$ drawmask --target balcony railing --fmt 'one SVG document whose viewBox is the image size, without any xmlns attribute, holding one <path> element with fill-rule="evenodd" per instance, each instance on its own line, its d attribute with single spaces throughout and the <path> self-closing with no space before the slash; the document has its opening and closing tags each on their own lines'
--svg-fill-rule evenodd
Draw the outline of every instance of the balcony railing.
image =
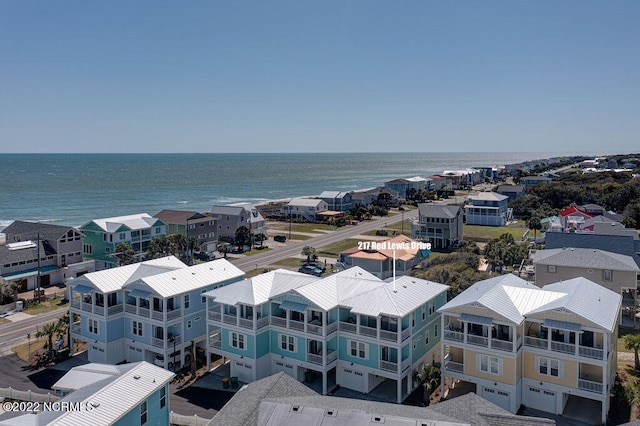
<svg viewBox="0 0 640 426">
<path fill-rule="evenodd" d="M 71 329 L 72 333 L 74 333 L 79 334 L 81 331 L 81 323 L 74 323 L 73 325 L 72 323 Z"/>
<path fill-rule="evenodd" d="M 404 341 L 408 338 L 410 337 L 411 333 L 411 328 L 407 328 L 407 329 L 402 330 L 402 341 Z"/>
<path fill-rule="evenodd" d="M 79 300 L 75 300 L 75 298 L 73 301 L 72 299 L 70 303 L 71 307 L 80 309 L 81 306 L 81 302 Z"/>
<path fill-rule="evenodd" d="M 120 304 L 120 305 L 109 306 L 108 309 L 108 315 L 113 315 L 119 313 L 121 313 L 123 310 L 123 305 Z"/>
<path fill-rule="evenodd" d="M 307 323 L 307 332 L 312 334 L 321 335 L 322 335 L 322 326 L 315 325 Z"/>
<path fill-rule="evenodd" d="M 145 317 L 149 317 L 150 311 L 148 308 L 139 308 L 138 311 L 138 315 L 141 316 Z"/>
<path fill-rule="evenodd" d="M 504 351 L 509 351 L 509 352 L 513 351 L 513 342 L 500 340 L 496 339 L 492 339 L 491 343 L 491 347 L 492 349 L 496 349 Z"/>
<path fill-rule="evenodd" d="M 409 358 L 403 360 L 401 366 L 402 372 L 403 372 L 408 368 L 411 366 L 411 359 Z"/>
<path fill-rule="evenodd" d="M 249 329 L 253 329 L 253 320 L 249 319 L 241 318 L 240 317 L 239 322 L 240 327 L 241 327 Z"/>
<path fill-rule="evenodd" d="M 444 338 L 447 340 L 451 340 L 461 342 L 465 341 L 464 340 L 464 334 L 465 333 L 451 330 L 445 330 L 444 334 Z"/>
<path fill-rule="evenodd" d="M 220 312 L 210 311 L 208 313 L 208 319 L 213 321 L 220 322 L 221 320 L 221 314 Z"/>
<path fill-rule="evenodd" d="M 177 318 L 179 318 L 181 315 L 181 310 L 179 309 L 174 309 L 176 310 L 168 311 L 167 314 L 167 319 L 170 320 Z"/>
<path fill-rule="evenodd" d="M 327 354 L 327 364 L 328 364 L 336 360 L 338 355 L 338 352 L 336 351 L 332 351 L 330 350 Z"/>
<path fill-rule="evenodd" d="M 263 317 L 257 320 L 257 329 L 260 329 L 268 325 L 270 320 L 270 318 L 268 317 Z"/>
<path fill-rule="evenodd" d="M 304 329 L 304 322 L 292 320 L 289 320 L 289 328 L 301 331 L 305 330 Z"/>
<path fill-rule="evenodd" d="M 152 319 L 162 321 L 164 316 L 162 311 L 151 310 L 152 318 Z"/>
<path fill-rule="evenodd" d="M 225 324 L 236 325 L 237 323 L 237 317 L 234 315 L 224 314 L 223 317 L 223 321 Z"/>
<path fill-rule="evenodd" d="M 551 341 L 551 350 L 554 351 L 569 354 L 575 354 L 575 344 L 572 344 L 560 342 Z"/>
<path fill-rule="evenodd" d="M 395 331 L 384 330 L 380 330 L 380 339 L 385 340 L 396 342 L 398 338 L 398 333 Z"/>
<path fill-rule="evenodd" d="M 445 370 L 454 372 L 463 373 L 464 371 L 464 365 L 465 364 L 452 361 L 446 361 L 444 365 Z"/>
<path fill-rule="evenodd" d="M 278 317 L 273 316 L 272 318 L 271 316 L 271 324 L 279 327 L 286 328 L 286 322 L 287 322 L 286 318 Z"/>
<path fill-rule="evenodd" d="M 94 314 L 100 315 L 104 315 L 104 307 L 102 306 L 94 306 Z"/>
<path fill-rule="evenodd" d="M 380 360 L 380 369 L 383 370 L 396 373 L 398 367 L 397 363 L 388 361 Z"/>
<path fill-rule="evenodd" d="M 322 355 L 307 353 L 307 362 L 308 362 L 321 365 L 323 364 L 323 359 Z"/>
<path fill-rule="evenodd" d="M 125 312 L 130 313 L 136 314 L 137 310 L 137 309 L 136 305 L 126 304 L 125 305 Z"/>
<path fill-rule="evenodd" d="M 165 342 L 163 339 L 157 338 L 152 338 L 152 346 L 163 348 L 165 347 Z"/>
<path fill-rule="evenodd" d="M 91 312 L 92 312 L 92 305 L 88 303 L 82 303 L 81 309 L 84 311 Z"/>
<path fill-rule="evenodd" d="M 527 346 L 545 349 L 548 347 L 548 341 L 545 339 L 538 338 L 529 336 L 525 336 L 525 343 L 524 341 L 525 346 Z"/>
<path fill-rule="evenodd" d="M 328 335 L 338 330 L 338 322 L 334 322 L 329 324 L 326 327 L 326 334 Z"/>
<path fill-rule="evenodd" d="M 356 328 L 356 324 L 352 323 L 344 322 L 340 321 L 339 326 L 340 331 L 344 331 L 350 333 L 357 334 Z"/>
<path fill-rule="evenodd" d="M 216 349 L 221 349 L 221 340 L 217 339 L 219 340 L 212 340 L 209 342 L 209 346 Z"/>
<path fill-rule="evenodd" d="M 375 328 L 370 327 L 361 325 L 360 328 L 360 334 L 363 335 L 371 337 L 376 337 L 377 335 L 377 329 Z"/>
<path fill-rule="evenodd" d="M 604 350 L 602 349 L 589 347 L 579 346 L 579 354 L 580 356 L 589 358 L 602 360 L 604 357 Z"/>
<path fill-rule="evenodd" d="M 596 393 L 601 394 L 602 394 L 603 390 L 603 384 L 600 382 L 595 382 L 587 380 L 582 379 L 578 379 L 578 389 Z"/>
<path fill-rule="evenodd" d="M 467 337 L 467 342 L 470 344 L 486 347 L 488 346 L 488 338 L 486 337 L 473 335 L 469 334 Z"/>
</svg>

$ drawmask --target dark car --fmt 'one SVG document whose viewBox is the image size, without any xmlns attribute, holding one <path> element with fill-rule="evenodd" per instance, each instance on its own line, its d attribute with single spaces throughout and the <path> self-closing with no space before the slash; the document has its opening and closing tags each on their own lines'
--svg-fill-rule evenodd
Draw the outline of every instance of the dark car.
<svg viewBox="0 0 640 426">
<path fill-rule="evenodd" d="M 286 236 L 281 234 L 277 235 L 276 235 L 273 237 L 274 241 L 284 243 L 286 240 Z"/>
<path fill-rule="evenodd" d="M 320 277 L 322 275 L 323 271 L 320 269 L 307 265 L 300 267 L 298 271 L 299 272 Z"/>
<path fill-rule="evenodd" d="M 310 262 L 303 265 L 304 266 L 310 266 L 314 268 L 320 269 L 323 272 L 327 271 L 326 270 L 326 266 L 321 263 L 317 262 Z"/>
<path fill-rule="evenodd" d="M 215 254 L 212 252 L 205 251 L 201 251 L 196 253 L 195 253 L 194 257 L 200 260 L 204 261 L 208 261 L 215 260 L 216 258 Z"/>
</svg>

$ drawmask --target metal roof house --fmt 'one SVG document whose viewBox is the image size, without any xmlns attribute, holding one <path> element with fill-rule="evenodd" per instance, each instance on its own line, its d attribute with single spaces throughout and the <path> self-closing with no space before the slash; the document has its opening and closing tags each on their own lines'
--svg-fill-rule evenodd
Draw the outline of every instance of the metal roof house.
<svg viewBox="0 0 640 426">
<path fill-rule="evenodd" d="M 481 192 L 476 195 L 468 196 L 469 203 L 465 206 L 465 215 L 467 224 L 472 225 L 504 226 L 508 220 L 509 212 L 508 205 L 509 197 L 493 192 Z"/>
<path fill-rule="evenodd" d="M 413 373 L 437 358 L 440 323 L 435 309 L 445 303 L 448 286 L 405 276 L 390 282 L 382 281 L 358 266 L 322 279 L 286 270 L 272 271 L 204 294 L 208 298 L 207 317 L 208 352 L 228 358 L 232 375 L 244 382 L 252 382 L 278 372 L 284 372 L 299 381 L 321 381 L 322 394 L 328 394 L 337 384 L 366 394 L 385 381 L 391 381 L 397 390 L 395 401 L 400 402 L 415 388 Z"/>
<path fill-rule="evenodd" d="M 334 211 L 347 212 L 353 207 L 353 203 L 352 192 L 336 191 L 324 191 L 317 197 L 326 202 L 328 206 L 328 210 Z"/>
<path fill-rule="evenodd" d="M 448 248 L 458 241 L 462 240 L 463 234 L 463 213 L 459 206 L 422 203 L 418 205 L 419 215 L 417 219 L 409 218 L 412 237 L 423 241 L 429 241 L 435 248 Z"/>
<path fill-rule="evenodd" d="M 286 205 L 284 205 L 281 212 L 292 219 L 303 219 L 313 223 L 318 219 L 317 215 L 318 213 L 325 212 L 329 210 L 327 202 L 319 198 L 299 197 L 295 197 L 289 201 Z"/>
<path fill-rule="evenodd" d="M 89 361 L 116 364 L 124 360 L 128 362 L 145 361 L 171 369 L 190 362 L 190 355 L 186 349 L 194 341 L 198 347 L 205 347 L 205 311 L 206 301 L 201 293 L 240 280 L 244 273 L 224 258 L 192 266 L 187 266 L 174 257 L 170 256 L 87 274 L 69 283 L 71 326 L 71 339 L 87 342 Z"/>
<path fill-rule="evenodd" d="M 614 383 L 617 358 L 617 342 L 618 320 L 622 299 L 620 295 L 582 277 L 546 285 L 542 289 L 513 275 L 503 275 L 476 283 L 440 309 L 443 332 L 441 344 L 443 361 L 442 376 L 452 378 L 475 384 L 477 394 L 514 414 L 522 406 L 562 415 L 568 404 L 581 406 L 592 405 L 601 413 L 600 418 L 594 418 L 592 423 L 605 423 L 609 409 L 609 395 Z"/>
</svg>

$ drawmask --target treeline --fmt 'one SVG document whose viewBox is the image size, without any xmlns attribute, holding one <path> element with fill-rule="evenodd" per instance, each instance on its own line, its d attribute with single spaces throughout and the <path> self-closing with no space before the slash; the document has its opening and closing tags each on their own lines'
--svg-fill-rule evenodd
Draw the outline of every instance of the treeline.
<svg viewBox="0 0 640 426">
<path fill-rule="evenodd" d="M 542 184 L 526 188 L 526 195 L 511 201 L 509 205 L 512 209 L 515 216 L 527 221 L 534 217 L 542 218 L 557 214 L 559 210 L 567 207 L 572 203 L 579 205 L 594 203 L 600 205 L 609 210 L 623 215 L 623 222 L 627 227 L 639 229 L 640 225 L 640 178 L 632 178 L 631 173 L 602 172 L 589 174 L 567 174 L 549 184 Z"/>
</svg>

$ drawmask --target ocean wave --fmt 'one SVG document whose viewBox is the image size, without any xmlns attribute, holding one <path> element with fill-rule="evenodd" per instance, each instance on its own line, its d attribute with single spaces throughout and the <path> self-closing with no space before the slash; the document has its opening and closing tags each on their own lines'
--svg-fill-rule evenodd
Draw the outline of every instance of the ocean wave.
<svg viewBox="0 0 640 426">
<path fill-rule="evenodd" d="M 189 204 L 189 201 L 185 200 L 181 201 L 178 201 L 177 204 Z"/>
</svg>

